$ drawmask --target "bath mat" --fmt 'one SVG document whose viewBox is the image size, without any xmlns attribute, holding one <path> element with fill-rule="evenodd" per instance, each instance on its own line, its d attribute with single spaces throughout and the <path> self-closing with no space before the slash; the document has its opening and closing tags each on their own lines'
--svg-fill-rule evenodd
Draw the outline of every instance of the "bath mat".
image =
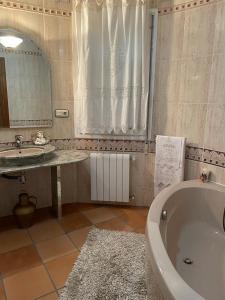
<svg viewBox="0 0 225 300">
<path fill-rule="evenodd" d="M 61 294 L 60 300 L 144 300 L 148 299 L 145 281 L 144 261 L 145 245 L 145 239 L 143 234 L 132 233 L 93 229 L 89 234 L 85 243 Z M 150 300 L 158 300 L 157 290 L 156 286 L 152 286 Z M 155 294 L 152 292 L 156 290 Z"/>
</svg>

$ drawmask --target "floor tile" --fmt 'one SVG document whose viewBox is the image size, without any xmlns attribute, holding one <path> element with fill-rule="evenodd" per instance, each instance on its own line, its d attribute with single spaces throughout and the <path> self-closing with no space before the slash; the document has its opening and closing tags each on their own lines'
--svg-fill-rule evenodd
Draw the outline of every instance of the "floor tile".
<svg viewBox="0 0 225 300">
<path fill-rule="evenodd" d="M 18 229 L 12 229 L 0 233 L 0 254 L 3 253 L 17 249 L 28 245 L 32 243 L 32 242 L 26 230 Z"/>
<path fill-rule="evenodd" d="M 122 213 L 123 215 L 123 213 L 122 209 L 127 207 L 128 206 L 120 205 L 112 205 L 114 206 L 110 206 L 110 210 L 117 216 L 120 216 Z"/>
<path fill-rule="evenodd" d="M 106 221 L 96 224 L 96 228 L 97 227 L 101 229 L 111 230 L 126 231 L 132 231 L 132 227 L 128 226 L 120 217 L 116 217 L 116 218 L 111 219 L 107 221 Z"/>
<path fill-rule="evenodd" d="M 14 216 L 10 215 L 12 216 L 1 217 L 0 220 L 0 232 L 4 232 L 4 231 L 17 228 L 17 226 Z"/>
<path fill-rule="evenodd" d="M 40 298 L 38 299 L 41 300 L 58 300 L 58 296 L 56 292 L 52 292 L 54 293 L 51 293 Z"/>
<path fill-rule="evenodd" d="M 97 207 L 98 207 L 98 205 L 89 203 L 69 203 L 67 204 L 63 204 L 62 209 L 62 214 L 65 215 L 66 215 L 77 212 L 82 211 L 93 209 Z"/>
<path fill-rule="evenodd" d="M 86 227 L 92 225 L 92 224 L 82 213 L 78 212 L 79 213 L 74 213 L 64 216 L 60 222 L 62 227 L 65 232 L 70 232 L 77 229 L 84 227 Z"/>
<path fill-rule="evenodd" d="M 76 203 L 76 206 L 77 210 L 82 211 L 84 211 L 97 208 L 103 206 L 99 204 L 100 205 L 96 204 L 88 203 Z"/>
<path fill-rule="evenodd" d="M 69 273 L 70 273 L 75 262 L 77 257 L 78 257 L 79 253 L 77 250 L 76 252 L 72 253 L 69 255 L 63 256 L 51 261 L 45 264 L 51 277 L 54 283 L 57 288 L 58 289 L 63 287 L 68 277 Z"/>
<path fill-rule="evenodd" d="M 7 300 L 32 300 L 54 291 L 54 288 L 48 275 L 43 265 L 37 267 L 18 273 L 8 277 L 3 280 L 7 296 Z"/>
<path fill-rule="evenodd" d="M 2 282 L 0 282 L 0 300 L 5 300 L 5 296 Z"/>
<path fill-rule="evenodd" d="M 115 215 L 111 209 L 109 208 L 104 207 L 100 207 L 100 208 L 93 209 L 86 211 L 83 212 L 84 215 L 94 224 L 95 224 L 109 220 L 115 217 Z"/>
<path fill-rule="evenodd" d="M 42 242 L 36 244 L 36 247 L 39 253 L 39 254 L 44 262 L 48 261 L 57 257 L 71 253 L 75 249 L 74 246 L 70 240 L 66 235 L 63 235 L 46 241 L 42 241 Z"/>
<path fill-rule="evenodd" d="M 127 224 L 133 228 L 137 228 L 144 227 L 146 224 L 146 217 L 142 215 L 135 210 L 130 208 L 126 208 L 128 209 L 122 209 L 123 214 L 120 215 L 120 216 Z"/>
<path fill-rule="evenodd" d="M 145 217 L 147 217 L 149 210 L 149 208 L 142 207 L 138 207 L 136 210 L 136 212 L 144 216 Z"/>
<path fill-rule="evenodd" d="M 42 263 L 37 251 L 33 245 L 28 245 L 30 246 L 23 247 L 6 253 L 0 254 L 0 274 L 3 276 L 7 276 L 12 274 L 23 270 L 28 269 L 41 264 Z"/>
<path fill-rule="evenodd" d="M 74 213 L 78 212 L 78 207 L 77 209 L 76 203 L 65 203 L 67 204 L 63 204 L 62 207 L 62 214 L 63 216 Z"/>
<path fill-rule="evenodd" d="M 135 228 L 134 229 L 133 231 L 137 233 L 145 234 L 146 226 L 141 226 L 143 227 Z"/>
<path fill-rule="evenodd" d="M 38 223 L 29 228 L 29 232 L 31 237 L 33 241 L 38 242 L 40 241 L 49 239 L 64 234 L 64 232 L 62 228 L 57 221 L 52 219 L 53 220 L 49 220 L 42 222 Z"/>
<path fill-rule="evenodd" d="M 52 208 L 50 207 L 44 207 L 46 208 L 41 208 L 35 211 L 34 223 L 36 224 L 37 223 L 45 221 L 52 219 L 54 219 L 54 214 L 53 216 Z"/>
<path fill-rule="evenodd" d="M 71 232 L 69 233 L 68 234 L 68 235 L 76 247 L 80 249 L 83 245 L 86 240 L 88 234 L 93 227 L 94 226 L 88 226 L 90 227 L 85 227 Z"/>
</svg>

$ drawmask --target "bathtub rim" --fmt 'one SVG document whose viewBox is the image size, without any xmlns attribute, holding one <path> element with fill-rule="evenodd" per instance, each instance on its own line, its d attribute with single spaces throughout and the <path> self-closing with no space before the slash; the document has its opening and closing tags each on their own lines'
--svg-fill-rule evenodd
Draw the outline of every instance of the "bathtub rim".
<svg viewBox="0 0 225 300">
<path fill-rule="evenodd" d="M 203 183 L 199 180 L 191 180 L 189 181 L 185 181 L 178 184 L 173 185 L 165 189 L 160 193 L 156 197 L 153 202 L 150 208 L 147 220 L 146 238 L 149 246 L 150 254 L 150 259 L 154 273 L 158 281 L 160 281 L 160 287 L 164 295 L 167 294 L 168 299 L 185 300 L 205 300 L 202 296 L 189 286 L 179 274 L 173 265 L 168 255 L 162 239 L 160 231 L 161 213 L 164 205 L 170 197 L 177 191 L 182 190 L 193 188 L 197 188 L 201 190 L 214 190 L 225 193 L 225 187 L 211 182 L 207 183 Z"/>
</svg>

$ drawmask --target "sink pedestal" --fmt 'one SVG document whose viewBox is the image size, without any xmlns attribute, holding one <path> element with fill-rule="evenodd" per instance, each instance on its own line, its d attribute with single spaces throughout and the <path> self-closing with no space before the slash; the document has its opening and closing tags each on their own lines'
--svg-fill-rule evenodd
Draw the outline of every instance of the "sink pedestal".
<svg viewBox="0 0 225 300">
<path fill-rule="evenodd" d="M 51 178 L 52 208 L 55 216 L 60 219 L 62 216 L 62 204 L 61 181 L 61 166 L 67 164 L 77 163 L 86 160 L 89 156 L 87 153 L 74 151 L 75 150 L 59 150 L 54 152 L 54 156 L 51 159 L 34 164 L 30 164 L 18 166 L 14 165 L 8 166 L 0 166 L 0 175 L 12 173 L 16 172 L 27 171 L 33 169 L 47 167 L 51 167 Z"/>
<path fill-rule="evenodd" d="M 62 215 L 62 205 L 61 180 L 61 167 L 59 166 L 54 166 L 52 167 L 51 168 L 51 182 L 52 200 L 52 207 L 54 215 L 59 219 L 61 219 Z"/>
</svg>

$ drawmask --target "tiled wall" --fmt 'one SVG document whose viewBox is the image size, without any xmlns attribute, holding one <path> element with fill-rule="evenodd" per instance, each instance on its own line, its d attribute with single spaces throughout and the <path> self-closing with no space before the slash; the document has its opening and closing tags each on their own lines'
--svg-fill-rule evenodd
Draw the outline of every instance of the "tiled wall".
<svg viewBox="0 0 225 300">
<path fill-rule="evenodd" d="M 223 132 L 225 125 L 224 83 L 225 77 L 225 0 L 198 0 L 194 1 L 166 0 L 152 0 L 152 6 L 159 8 L 158 41 L 156 72 L 156 84 L 154 114 L 154 134 L 179 135 L 186 136 L 189 144 L 195 147 L 187 147 L 185 179 L 198 178 L 201 167 L 205 164 L 212 172 L 212 180 L 225 184 L 225 136 Z M 52 66 L 53 96 L 53 108 L 70 108 L 70 119 L 54 119 L 54 126 L 48 132 L 53 139 L 65 139 L 55 142 L 60 149 L 66 147 L 76 149 L 94 151 L 123 151 L 132 152 L 136 159 L 131 162 L 131 194 L 136 194 L 134 205 L 149 205 L 153 198 L 154 148 L 154 142 L 149 145 L 139 142 L 121 142 L 97 140 L 90 142 L 84 140 L 72 141 L 74 133 L 73 112 L 74 102 L 72 84 L 72 47 L 71 0 L 33 0 L 16 1 L 16 8 L 13 2 L 1 0 L 0 5 L 0 27 L 9 26 L 28 34 L 37 42 L 46 53 Z M 65 167 L 63 171 L 64 198 L 69 202 L 74 201 L 90 201 L 90 180 L 89 163 L 87 161 L 76 166 Z M 16 132 L 22 133 L 28 141 L 33 130 L 4 130 L 0 129 L 0 142 L 12 141 Z M 42 176 L 43 181 L 41 186 L 47 191 L 40 196 L 40 207 L 49 201 L 50 193 L 48 184 L 49 176 L 48 171 L 43 171 Z M 36 191 L 35 186 L 32 182 L 33 174 L 28 175 L 27 191 Z M 11 199 L 15 199 L 18 192 L 18 186 L 14 184 L 10 186 Z M 0 182 L 1 186 L 4 190 L 5 200 L 9 198 L 8 194 L 9 185 Z M 0 204 L 0 211 L 9 212 L 9 207 L 4 210 L 4 204 Z M 27 3 L 22 9 L 19 5 L 25 2 Z"/>
<path fill-rule="evenodd" d="M 72 34 L 71 7 L 71 1 L 63 0 L 34 0 L 14 1 L 14 2 L 2 0 L 0 3 L 0 28 L 11 27 L 25 34 L 36 42 L 47 56 L 52 70 L 52 101 L 53 113 L 56 108 L 63 108 L 71 110 L 69 119 L 55 118 L 53 114 L 53 127 L 45 130 L 51 138 L 69 138 L 73 137 L 74 130 L 73 109 L 74 100 L 73 95 L 72 72 L 72 43 L 71 38 Z M 13 141 L 15 134 L 21 133 L 26 139 L 30 141 L 31 133 L 35 132 L 35 129 L 0 129 L 0 142 Z"/>
<path fill-rule="evenodd" d="M 46 54 L 52 69 L 52 103 L 53 111 L 57 108 L 64 108 L 70 110 L 70 117 L 67 119 L 53 118 L 53 127 L 45 130 L 51 138 L 72 138 L 74 130 L 73 107 L 72 64 L 72 47 L 71 36 L 72 32 L 71 15 L 71 1 L 63 0 L 37 0 L 11 1 L 0 0 L 0 28 L 10 27 L 22 32 L 34 40 Z M 1 193 L 0 206 L 0 216 L 9 214 L 17 200 L 18 193 L 23 189 L 30 193 L 38 197 L 38 207 L 49 205 L 51 199 L 50 192 L 50 170 L 46 169 L 41 169 L 30 172 L 27 172 L 27 182 L 24 186 L 17 182 L 13 182 L 0 178 L 0 189 Z M 63 187 L 64 185 L 63 194 L 64 198 L 69 202 L 73 202 L 75 190 L 70 191 L 74 184 L 73 179 L 76 173 L 76 169 L 73 165 L 69 167 L 63 167 Z M 13 141 L 15 134 L 22 134 L 26 140 L 30 140 L 31 134 L 35 132 L 35 129 L 0 129 L 0 143 L 3 142 Z"/>
<path fill-rule="evenodd" d="M 198 147 L 190 149 L 194 154 L 194 159 L 203 161 L 201 162 L 187 160 L 186 179 L 196 178 L 204 163 L 212 173 L 212 180 L 225 184 L 224 154 L 225 150 L 225 137 L 224 133 L 225 123 L 225 54 L 225 1 L 210 0 L 182 1 L 158 0 L 159 13 L 158 36 L 158 44 L 156 70 L 156 80 L 154 124 L 154 134 L 186 136 L 189 144 Z M 192 159 L 190 152 L 188 157 L 187 158 Z M 219 163 L 222 158 L 223 162 Z M 218 150 L 219 152 L 210 150 Z"/>
<path fill-rule="evenodd" d="M 197 146 L 214 150 L 225 151 L 225 137 L 223 131 L 225 127 L 225 106 L 224 102 L 225 90 L 224 86 L 225 72 L 225 1 L 212 1 L 210 2 L 202 1 L 204 5 L 189 9 L 186 4 L 184 11 L 166 13 L 159 16 L 158 33 L 157 70 L 156 81 L 154 130 L 155 134 L 181 135 L 187 137 L 188 142 Z M 167 2 L 165 7 L 175 8 L 171 3 Z M 199 4 L 201 1 L 193 1 L 191 2 Z"/>
</svg>

